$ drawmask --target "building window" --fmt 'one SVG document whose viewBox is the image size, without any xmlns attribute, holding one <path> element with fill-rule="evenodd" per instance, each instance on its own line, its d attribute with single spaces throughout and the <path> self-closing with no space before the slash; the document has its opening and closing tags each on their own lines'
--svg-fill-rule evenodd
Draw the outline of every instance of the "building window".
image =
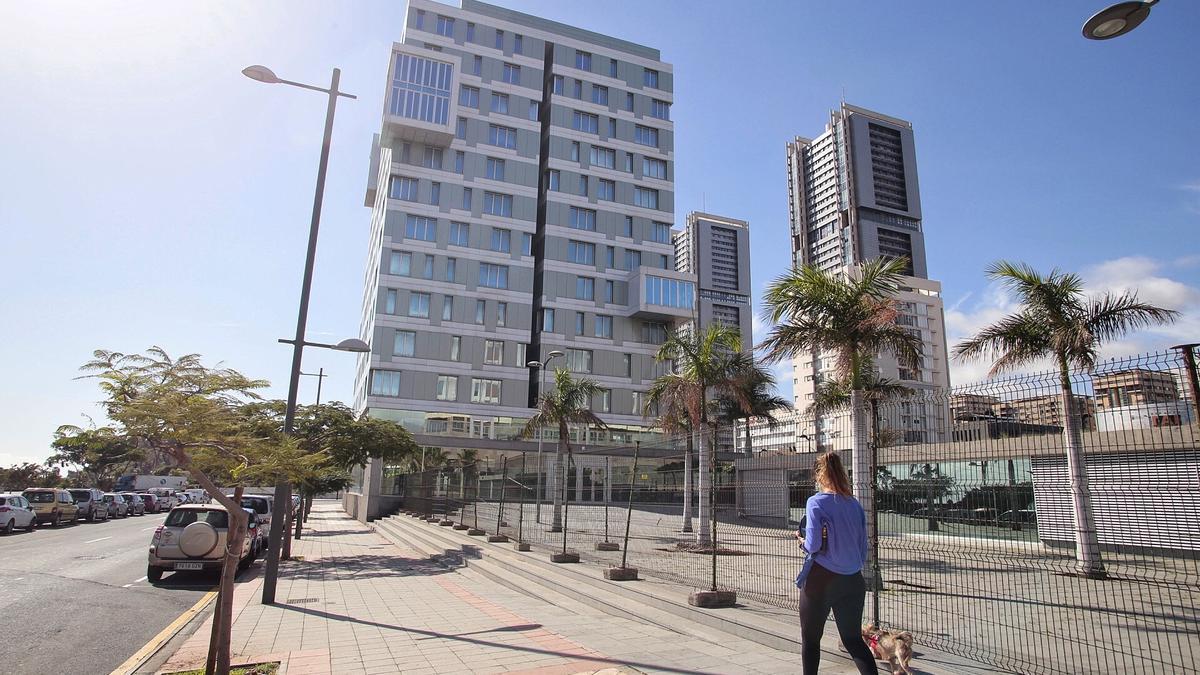
<svg viewBox="0 0 1200 675">
<path fill-rule="evenodd" d="M 649 411 L 647 411 L 645 406 L 646 396 L 644 392 L 632 392 L 631 415 L 646 416 Z"/>
<path fill-rule="evenodd" d="M 590 71 L 592 62 L 592 54 L 582 51 L 576 50 L 575 57 L 575 68 L 586 71 Z"/>
<path fill-rule="evenodd" d="M 502 380 L 473 378 L 472 385 L 471 402 L 475 403 L 490 404 L 500 404 L 501 398 Z"/>
<path fill-rule="evenodd" d="M 469 246 L 469 224 L 458 222 L 450 222 L 450 229 L 448 244 L 452 245 L 463 246 Z"/>
<path fill-rule="evenodd" d="M 372 370 L 371 391 L 371 395 L 398 397 L 400 394 L 400 374 L 398 371 Z"/>
<path fill-rule="evenodd" d="M 666 324 L 658 322 L 642 322 L 642 341 L 650 344 L 661 345 L 667 340 L 667 329 Z"/>
<path fill-rule="evenodd" d="M 605 264 L 607 269 L 611 269 L 615 267 L 615 247 L 611 246 L 606 246 L 606 260 Z"/>
<path fill-rule="evenodd" d="M 517 33 L 514 37 L 514 42 L 513 49 L 514 53 L 519 54 L 523 53 L 523 36 Z"/>
<path fill-rule="evenodd" d="M 422 276 L 425 279 L 433 279 L 433 267 L 434 257 L 431 255 L 425 255 L 424 260 Z"/>
<path fill-rule="evenodd" d="M 598 184 L 597 198 L 601 200 L 614 201 L 615 199 L 615 182 L 607 179 L 599 179 Z"/>
<path fill-rule="evenodd" d="M 643 84 L 647 87 L 658 88 L 659 86 L 659 71 L 645 68 Z"/>
<path fill-rule="evenodd" d="M 447 295 L 443 296 L 442 317 L 442 321 L 451 321 L 453 313 L 454 297 Z"/>
<path fill-rule="evenodd" d="M 572 119 L 572 128 L 576 130 L 588 133 L 598 133 L 598 116 L 594 114 L 578 111 L 574 111 Z"/>
<path fill-rule="evenodd" d="M 503 361 L 504 341 L 485 339 L 485 345 L 484 364 L 491 365 L 503 365 Z"/>
<path fill-rule="evenodd" d="M 392 176 L 389 192 L 389 198 L 415 202 L 418 198 L 418 180 L 416 179 L 398 176 Z"/>
<path fill-rule="evenodd" d="M 511 128 L 497 125 L 489 125 L 489 143 L 496 146 L 512 149 L 516 147 L 516 130 Z"/>
<path fill-rule="evenodd" d="M 592 373 L 592 351 L 581 349 L 566 349 L 566 359 L 568 370 L 573 373 Z"/>
<path fill-rule="evenodd" d="M 436 241 L 436 220 L 431 218 L 426 217 L 409 215 L 406 220 L 405 237 L 409 239 L 415 239 L 425 241 Z"/>
<path fill-rule="evenodd" d="M 630 92 L 626 94 L 626 109 L 632 113 L 634 109 L 634 94 Z"/>
<path fill-rule="evenodd" d="M 511 253 L 511 231 L 507 229 L 492 228 L 491 250 L 498 252 L 507 253 Z"/>
<path fill-rule="evenodd" d="M 625 252 L 625 269 L 632 271 L 637 270 L 641 265 L 641 252 L 637 250 L 627 250 Z"/>
<path fill-rule="evenodd" d="M 410 294 L 410 303 L 408 315 L 411 317 L 422 318 L 429 318 L 430 293 L 414 292 Z"/>
<path fill-rule="evenodd" d="M 666 270 L 671 269 L 670 264 L 670 259 L 669 255 L 665 254 L 660 254 L 660 268 Z"/>
<path fill-rule="evenodd" d="M 491 158 L 486 158 L 486 178 L 503 182 L 505 173 L 505 162 L 503 159 Z"/>
<path fill-rule="evenodd" d="M 528 119 L 532 121 L 539 121 L 539 102 L 534 100 L 529 101 L 528 115 Z"/>
<path fill-rule="evenodd" d="M 614 301 L 615 282 L 612 280 L 605 280 L 605 294 L 604 301 L 607 303 L 613 303 Z"/>
<path fill-rule="evenodd" d="M 647 304 L 685 309 L 692 309 L 694 305 L 695 286 L 692 282 L 646 275 L 644 279 L 644 285 L 643 302 Z"/>
<path fill-rule="evenodd" d="M 614 59 L 611 59 L 610 62 L 609 76 L 613 78 L 618 78 L 618 61 Z"/>
<path fill-rule="evenodd" d="M 427 147 L 424 148 L 422 166 L 426 168 L 441 170 L 443 162 L 443 150 L 440 148 Z"/>
<path fill-rule="evenodd" d="M 396 116 L 443 125 L 447 123 L 451 93 L 452 67 L 450 63 L 397 53 L 393 76 L 389 113 Z"/>
<path fill-rule="evenodd" d="M 651 116 L 657 118 L 665 120 L 669 120 L 670 104 L 664 101 L 653 99 L 651 103 L 651 108 L 650 112 Z"/>
<path fill-rule="evenodd" d="M 440 203 L 441 182 L 431 182 L 430 205 L 439 205 Z"/>
<path fill-rule="evenodd" d="M 496 93 L 492 93 L 491 100 L 491 111 L 502 114 L 509 114 L 509 99 L 507 94 Z"/>
<path fill-rule="evenodd" d="M 580 145 L 578 141 L 573 141 L 571 146 L 570 159 L 573 161 L 579 161 L 580 157 Z"/>
<path fill-rule="evenodd" d="M 479 55 L 474 55 L 472 63 L 472 74 L 477 76 L 481 75 L 482 67 L 482 57 Z"/>
<path fill-rule="evenodd" d="M 606 413 L 610 412 L 611 406 L 611 390 L 606 389 L 602 389 L 598 392 L 597 399 L 597 411 L 600 412 Z"/>
<path fill-rule="evenodd" d="M 568 259 L 570 262 L 587 265 L 594 265 L 595 249 L 595 244 L 570 240 L 568 243 Z"/>
<path fill-rule="evenodd" d="M 560 191 L 560 183 L 561 177 L 560 170 L 554 169 L 548 169 L 548 190 L 555 191 Z"/>
<path fill-rule="evenodd" d="M 389 274 L 399 276 L 407 276 L 411 274 L 411 253 L 407 252 L 392 251 L 389 262 Z"/>
<path fill-rule="evenodd" d="M 584 329 L 586 317 L 584 312 L 575 312 L 575 335 L 584 335 Z"/>
<path fill-rule="evenodd" d="M 554 75 L 552 83 L 552 93 L 562 95 L 564 91 L 564 77 L 560 75 Z"/>
<path fill-rule="evenodd" d="M 528 233 L 522 233 L 522 254 L 527 256 L 532 255 L 532 249 L 533 235 Z"/>
<path fill-rule="evenodd" d="M 385 308 L 384 312 L 387 314 L 396 314 L 397 296 L 397 291 L 394 289 L 387 289 L 385 297 Z"/>
<path fill-rule="evenodd" d="M 580 174 L 579 179 L 579 194 L 586 197 L 589 193 L 589 177 L 584 174 Z"/>
<path fill-rule="evenodd" d="M 615 138 L 617 135 L 617 122 L 615 118 L 608 118 L 608 136 L 611 138 Z"/>
<path fill-rule="evenodd" d="M 658 209 L 658 198 L 659 194 L 657 189 L 645 188 L 634 186 L 634 205 L 645 208 L 654 209 Z"/>
<path fill-rule="evenodd" d="M 596 231 L 596 211 L 589 209 L 584 209 L 571 206 L 569 209 L 569 226 L 575 229 L 591 231 Z"/>
<path fill-rule="evenodd" d="M 445 17 L 439 15 L 437 19 L 436 30 L 437 34 L 447 37 L 453 37 L 454 20 L 453 18 Z"/>
<path fill-rule="evenodd" d="M 466 139 L 466 129 L 467 123 L 465 118 L 459 117 L 456 124 L 456 130 L 455 134 L 457 139 Z"/>
<path fill-rule="evenodd" d="M 625 171 L 629 173 L 633 173 L 634 154 L 626 152 L 625 155 Z"/>
<path fill-rule="evenodd" d="M 623 370 L 624 376 L 628 378 L 632 377 L 632 354 L 626 353 L 623 356 Z"/>
<path fill-rule="evenodd" d="M 415 26 L 417 30 L 423 30 L 425 14 L 424 10 L 417 10 L 416 15 Z"/>
<path fill-rule="evenodd" d="M 612 338 L 613 317 L 604 315 L 596 315 L 594 324 L 595 332 L 595 336 L 599 338 Z"/>
<path fill-rule="evenodd" d="M 483 212 L 488 214 L 505 217 L 511 217 L 512 213 L 513 197 L 510 195 L 485 191 L 484 196 Z"/>
<path fill-rule="evenodd" d="M 635 125 L 635 133 L 634 142 L 640 144 L 657 148 L 659 143 L 658 138 L 658 130 L 654 128 L 640 125 Z"/>
<path fill-rule="evenodd" d="M 504 34 L 504 30 L 497 30 L 495 36 L 495 40 L 494 45 L 496 49 L 503 49 Z"/>
<path fill-rule="evenodd" d="M 479 285 L 483 287 L 502 289 L 508 289 L 508 266 L 485 263 L 480 263 Z"/>
<path fill-rule="evenodd" d="M 459 105 L 477 109 L 479 106 L 479 96 L 480 90 L 475 87 L 464 85 L 460 87 Z"/>
<path fill-rule="evenodd" d="M 632 238 L 633 234 L 633 220 L 632 216 L 626 216 L 624 221 L 623 236 Z"/>
<path fill-rule="evenodd" d="M 517 357 L 516 362 L 519 366 L 524 367 L 528 363 L 527 358 L 527 345 L 524 343 L 517 343 L 516 347 Z"/>
<path fill-rule="evenodd" d="M 457 377 L 450 375 L 439 375 L 437 383 L 436 398 L 443 401 L 457 401 Z"/>
<path fill-rule="evenodd" d="M 667 163 L 663 160 L 645 157 L 643 160 L 643 175 L 646 177 L 661 179 L 665 180 L 667 177 Z"/>
<path fill-rule="evenodd" d="M 576 100 L 582 99 L 582 81 L 578 80 L 573 80 L 573 90 L 572 95 Z"/>
<path fill-rule="evenodd" d="M 455 155 L 454 170 L 456 174 L 463 174 L 464 171 L 465 155 L 464 151 L 456 151 Z"/>
<path fill-rule="evenodd" d="M 450 346 L 450 360 L 456 362 L 460 360 L 461 336 L 452 336 Z"/>
<path fill-rule="evenodd" d="M 471 42 L 475 41 L 475 36 L 476 24 L 472 22 L 468 22 L 466 32 L 466 41 Z"/>
<path fill-rule="evenodd" d="M 507 83 L 514 84 L 520 84 L 520 75 L 521 71 L 520 66 L 512 64 L 504 63 L 502 70 L 502 80 Z"/>
<path fill-rule="evenodd" d="M 507 302 L 497 302 L 497 326 L 502 327 L 507 325 Z"/>
<path fill-rule="evenodd" d="M 397 331 L 394 337 L 393 356 L 414 357 L 415 337 L 415 333 L 411 331 Z"/>
<path fill-rule="evenodd" d="M 553 309 L 543 309 L 542 323 L 543 329 L 542 327 L 543 332 L 553 332 L 555 323 L 554 319 L 555 317 L 555 313 Z"/>
<path fill-rule="evenodd" d="M 476 301 L 475 316 L 475 323 L 482 326 L 485 322 L 486 308 L 486 301 L 481 299 Z"/>
<path fill-rule="evenodd" d="M 594 300 L 594 279 L 587 277 L 577 277 L 576 292 L 575 299 L 586 300 Z"/>
<path fill-rule="evenodd" d="M 616 152 L 612 149 L 596 146 L 590 146 L 590 165 L 611 169 L 615 169 L 615 162 Z"/>
<path fill-rule="evenodd" d="M 445 277 L 446 281 L 453 282 L 455 281 L 456 273 L 456 258 L 446 258 L 446 270 Z"/>
<path fill-rule="evenodd" d="M 652 241 L 663 243 L 671 243 L 671 227 L 668 223 L 652 222 L 651 235 Z"/>
<path fill-rule="evenodd" d="M 463 188 L 461 209 L 469 211 L 472 210 L 472 201 L 473 193 L 472 188 Z"/>
<path fill-rule="evenodd" d="M 593 85 L 592 92 L 592 102 L 601 105 L 608 105 L 609 99 L 609 92 L 608 87 L 600 85 Z"/>
</svg>

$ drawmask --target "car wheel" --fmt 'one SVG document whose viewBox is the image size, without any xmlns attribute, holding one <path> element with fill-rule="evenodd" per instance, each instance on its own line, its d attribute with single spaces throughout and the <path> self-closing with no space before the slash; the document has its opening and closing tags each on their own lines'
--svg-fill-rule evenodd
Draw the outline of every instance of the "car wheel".
<svg viewBox="0 0 1200 675">
<path fill-rule="evenodd" d="M 13 533 L 15 529 L 15 519 L 9 519 L 3 530 L 4 535 L 9 535 Z"/>
<path fill-rule="evenodd" d="M 26 532 L 34 532 L 38 524 L 36 517 L 30 521 L 30 522 L 26 528 Z"/>
<path fill-rule="evenodd" d="M 147 578 L 150 583 L 157 583 L 161 580 L 164 573 L 164 569 L 159 567 L 148 566 L 147 571 Z"/>
<path fill-rule="evenodd" d="M 53 515 L 52 526 L 56 528 L 61 526 L 61 513 L 56 513 Z"/>
</svg>

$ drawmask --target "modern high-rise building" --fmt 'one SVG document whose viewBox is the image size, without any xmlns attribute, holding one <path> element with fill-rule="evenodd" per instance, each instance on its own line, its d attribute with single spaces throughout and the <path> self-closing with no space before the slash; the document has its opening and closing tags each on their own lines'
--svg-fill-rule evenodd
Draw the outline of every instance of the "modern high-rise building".
<svg viewBox="0 0 1200 675">
<path fill-rule="evenodd" d="M 753 347 L 753 321 L 751 295 L 751 272 L 748 222 L 699 212 L 690 212 L 687 217 L 684 230 L 674 232 L 675 269 L 694 277 L 697 283 L 698 295 L 695 311 L 695 320 L 701 332 L 715 320 L 736 327 L 741 332 L 744 349 L 748 351 Z"/>
<path fill-rule="evenodd" d="M 880 257 L 906 259 L 909 265 L 898 295 L 900 315 L 898 321 L 922 339 L 922 356 L 916 368 L 903 368 L 891 354 L 878 355 L 874 363 L 880 375 L 918 391 L 949 388 L 946 336 L 939 282 L 928 279 L 913 133 L 911 123 L 844 103 L 832 112 L 824 133 L 812 139 L 798 137 L 786 147 L 793 263 L 811 264 L 828 271 L 847 272 L 854 266 Z M 813 353 L 796 356 L 793 363 L 793 390 L 796 408 L 805 409 L 812 403 L 818 383 L 837 375 L 832 354 Z M 891 422 L 907 441 L 927 440 L 938 430 L 945 429 L 948 413 L 943 407 L 914 404 L 910 412 Z M 820 445 L 840 445 L 832 428 L 815 429 Z"/>
<path fill-rule="evenodd" d="M 676 271 L 671 233 L 674 207 L 672 69 L 656 49 L 473 0 L 455 6 L 424 0 L 410 0 L 402 39 L 392 46 L 381 129 L 373 147 L 366 201 L 372 220 L 361 329 L 373 351 L 359 360 L 355 407 L 373 416 L 402 422 L 423 444 L 454 448 L 454 438 L 514 439 L 532 413 L 540 373 L 526 364 L 560 350 L 564 355 L 549 363 L 595 380 L 604 389 L 592 405 L 612 430 L 589 434 L 591 443 L 628 443 L 647 428 L 643 412 L 646 391 L 659 370 L 652 355 L 675 324 L 693 317 L 696 285 L 690 275 Z"/>
</svg>

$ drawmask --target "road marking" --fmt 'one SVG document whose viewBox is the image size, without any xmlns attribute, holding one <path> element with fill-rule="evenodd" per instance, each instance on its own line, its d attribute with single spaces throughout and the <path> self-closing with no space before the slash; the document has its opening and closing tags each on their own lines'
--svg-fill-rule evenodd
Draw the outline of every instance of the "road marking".
<svg viewBox="0 0 1200 675">
<path fill-rule="evenodd" d="M 128 584 L 123 585 L 122 588 L 128 588 L 137 583 L 147 580 L 148 576 L 144 576 Z"/>
<path fill-rule="evenodd" d="M 151 527 L 144 528 L 140 531 L 147 531 L 149 530 L 156 529 L 157 526 L 153 526 Z"/>
<path fill-rule="evenodd" d="M 197 614 L 205 609 L 217 596 L 217 591 L 210 591 L 159 633 L 127 660 L 112 671 L 112 675 L 127 675 L 132 672 L 145 660 L 155 653 L 187 624 Z"/>
<path fill-rule="evenodd" d="M 94 543 L 113 538 L 110 536 L 108 537 L 104 537 L 84 542 L 86 544 Z"/>
<path fill-rule="evenodd" d="M 19 581 L 24 580 L 24 577 L 20 577 L 22 578 L 17 578 L 13 581 Z"/>
</svg>

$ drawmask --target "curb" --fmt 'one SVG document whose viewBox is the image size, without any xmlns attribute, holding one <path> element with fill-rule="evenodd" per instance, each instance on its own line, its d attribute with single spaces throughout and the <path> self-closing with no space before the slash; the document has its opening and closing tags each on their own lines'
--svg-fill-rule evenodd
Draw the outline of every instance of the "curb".
<svg viewBox="0 0 1200 675">
<path fill-rule="evenodd" d="M 170 624 L 162 630 L 127 660 L 112 671 L 111 675 L 130 675 L 135 672 L 150 659 L 156 655 L 168 642 L 176 636 L 199 614 L 208 608 L 216 598 L 218 594 L 215 590 L 207 593 L 190 608 L 186 610 Z"/>
</svg>

